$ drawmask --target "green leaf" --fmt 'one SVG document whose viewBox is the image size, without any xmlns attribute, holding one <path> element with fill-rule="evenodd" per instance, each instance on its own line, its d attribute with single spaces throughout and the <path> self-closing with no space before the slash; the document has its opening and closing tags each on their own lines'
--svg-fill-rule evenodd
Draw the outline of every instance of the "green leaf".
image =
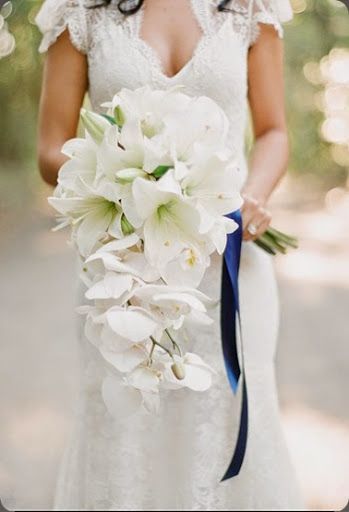
<svg viewBox="0 0 349 512">
<path fill-rule="evenodd" d="M 113 117 L 106 114 L 102 114 L 102 115 L 106 120 L 110 122 L 111 125 L 115 125 L 117 124 L 114 118 Z"/>
<path fill-rule="evenodd" d="M 169 169 L 173 168 L 173 166 L 165 165 L 159 165 L 151 174 L 157 179 L 162 177 Z"/>
</svg>

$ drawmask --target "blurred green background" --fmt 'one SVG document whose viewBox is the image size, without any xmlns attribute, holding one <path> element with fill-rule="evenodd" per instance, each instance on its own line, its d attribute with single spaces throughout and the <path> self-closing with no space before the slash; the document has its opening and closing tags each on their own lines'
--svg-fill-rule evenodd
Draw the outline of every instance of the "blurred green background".
<svg viewBox="0 0 349 512">
<path fill-rule="evenodd" d="M 349 17 L 346 7 L 337 0 L 292 0 L 295 17 L 285 28 L 285 65 L 287 110 L 292 152 L 288 175 L 274 196 L 272 206 L 275 226 L 298 235 L 301 249 L 276 259 L 282 314 L 277 369 L 284 426 L 290 451 L 309 507 L 315 510 L 340 510 L 349 498 L 349 408 L 345 391 L 349 387 L 347 364 L 348 356 L 349 262 Z M 0 59 L 0 183 L 0 388 L 2 392 L 0 404 L 0 497 L 6 496 L 8 508 L 49 510 L 51 504 L 58 463 L 72 423 L 75 394 L 78 390 L 74 318 L 76 276 L 73 251 L 65 244 L 66 234 L 49 232 L 54 223 L 53 212 L 48 208 L 46 198 L 52 190 L 40 180 L 35 158 L 37 117 L 43 59 L 37 52 L 40 36 L 34 22 L 41 0 L 18 0 L 13 2 L 13 11 L 7 19 L 8 29 L 15 36 L 16 47 L 10 55 Z M 0 23 L 0 56 L 3 47 Z"/>
</svg>

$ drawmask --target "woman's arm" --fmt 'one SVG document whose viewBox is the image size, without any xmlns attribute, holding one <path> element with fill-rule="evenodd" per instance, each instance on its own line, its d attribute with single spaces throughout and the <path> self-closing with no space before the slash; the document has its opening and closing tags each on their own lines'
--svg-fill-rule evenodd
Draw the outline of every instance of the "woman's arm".
<svg viewBox="0 0 349 512">
<path fill-rule="evenodd" d="M 265 207 L 270 196 L 286 169 L 288 161 L 289 151 L 284 101 L 283 62 L 283 45 L 274 28 L 268 25 L 261 25 L 261 32 L 257 41 L 251 48 L 249 54 L 249 100 L 252 114 L 255 142 L 251 157 L 249 175 L 243 190 L 245 201 L 242 209 L 244 229 L 244 240 L 250 240 L 259 237 L 268 227 L 271 217 Z M 250 224 L 257 228 L 257 233 L 253 236 L 246 230 Z"/>
<path fill-rule="evenodd" d="M 84 55 L 74 48 L 70 40 L 67 29 L 50 48 L 46 59 L 44 73 L 40 107 L 38 142 L 38 158 L 41 175 L 46 182 L 56 186 L 59 169 L 66 159 L 61 152 L 61 148 L 66 141 L 76 136 L 80 110 L 87 87 L 87 63 Z"/>
</svg>

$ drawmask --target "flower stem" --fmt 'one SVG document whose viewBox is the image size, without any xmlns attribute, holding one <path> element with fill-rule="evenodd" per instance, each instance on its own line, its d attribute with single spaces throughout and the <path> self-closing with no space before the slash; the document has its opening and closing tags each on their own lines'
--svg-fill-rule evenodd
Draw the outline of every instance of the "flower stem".
<svg viewBox="0 0 349 512">
<path fill-rule="evenodd" d="M 161 348 L 163 350 L 174 360 L 174 354 L 168 349 L 163 345 L 156 340 L 155 339 L 153 336 L 150 336 L 150 338 L 153 344 L 154 348 L 157 346 Z"/>
<path fill-rule="evenodd" d="M 178 352 L 181 358 L 182 357 L 182 353 L 181 349 L 179 345 L 175 340 L 168 329 L 165 329 L 165 331 L 167 335 L 171 341 L 173 345 L 173 348 L 178 351 Z"/>
</svg>

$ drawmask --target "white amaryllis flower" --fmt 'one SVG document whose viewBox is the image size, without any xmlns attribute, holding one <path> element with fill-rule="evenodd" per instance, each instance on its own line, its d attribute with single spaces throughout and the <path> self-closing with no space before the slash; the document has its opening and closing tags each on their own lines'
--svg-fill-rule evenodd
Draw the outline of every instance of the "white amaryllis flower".
<svg viewBox="0 0 349 512">
<path fill-rule="evenodd" d="M 219 254 L 223 253 L 226 243 L 226 235 L 235 231 L 238 227 L 237 223 L 231 219 L 224 216 L 242 206 L 242 198 L 239 191 L 238 182 L 238 174 L 235 162 L 230 159 L 228 155 L 217 153 L 207 154 L 205 150 L 199 160 L 195 163 L 190 171 L 184 178 L 181 183 L 182 188 L 185 196 L 195 204 L 201 218 L 200 231 L 207 233 L 215 248 Z"/>
<path fill-rule="evenodd" d="M 73 229 L 72 234 L 81 255 L 87 258 L 96 246 L 97 242 L 107 239 L 110 236 L 116 238 L 123 238 L 122 223 L 123 213 L 120 204 L 112 200 L 104 194 L 104 190 L 92 189 L 86 186 L 82 186 L 86 195 L 78 196 L 73 196 L 66 194 L 51 197 L 47 200 L 65 219 L 62 225 L 71 224 Z"/>
<path fill-rule="evenodd" d="M 177 389 L 185 387 L 195 391 L 202 392 L 208 390 L 212 385 L 212 379 L 215 371 L 198 356 L 192 353 L 187 353 L 182 357 L 175 355 L 173 360 L 176 362 L 170 361 L 165 362 L 165 368 L 163 375 L 164 380 L 163 385 L 164 388 L 173 389 Z M 183 377 L 180 381 L 176 378 L 173 369 L 173 364 L 177 365 L 177 371 L 182 372 Z"/>
<path fill-rule="evenodd" d="M 165 268 L 168 262 L 176 258 L 185 249 L 189 247 L 204 247 L 204 242 L 199 232 L 200 222 L 200 216 L 195 207 L 185 200 L 182 194 L 178 183 L 174 180 L 172 171 L 168 171 L 163 178 L 157 181 L 150 181 L 139 178 L 135 180 L 132 191 L 138 214 L 143 222 L 144 249 L 146 257 L 153 266 L 161 270 Z"/>
<path fill-rule="evenodd" d="M 164 117 L 168 114 L 184 110 L 186 112 L 191 99 L 180 91 L 180 87 L 172 88 L 168 90 L 153 90 L 149 85 L 133 90 L 123 89 L 116 95 L 110 103 L 106 103 L 103 105 L 109 108 L 109 114 L 117 117 L 121 110 L 122 120 L 120 124 L 127 124 L 133 121 L 139 122 L 143 133 L 146 137 L 150 138 L 162 131 L 164 124 Z M 120 106 L 120 111 L 117 110 Z"/>
<path fill-rule="evenodd" d="M 228 154 L 217 152 L 213 153 L 206 150 L 200 156 L 200 160 L 196 160 L 189 173 L 185 176 L 181 182 L 181 186 L 184 193 L 188 198 L 195 199 L 200 204 L 201 210 L 205 210 L 208 214 L 216 217 L 228 214 L 240 208 L 242 204 L 242 199 L 238 187 L 238 179 L 239 175 L 236 162 L 230 158 Z"/>
<path fill-rule="evenodd" d="M 198 150 L 210 148 L 212 152 L 226 147 L 229 123 L 224 112 L 214 101 L 207 97 L 203 97 L 193 98 L 187 110 L 177 110 L 168 115 L 164 121 L 165 127 L 163 133 L 163 137 L 167 138 L 169 144 L 173 155 L 178 161 L 190 161 Z"/>
<path fill-rule="evenodd" d="M 88 136 L 85 138 L 78 138 L 70 140 L 63 146 L 62 153 L 69 157 L 68 161 L 64 163 L 59 172 L 58 178 L 58 182 L 63 189 L 74 192 L 78 194 L 81 189 L 81 184 L 86 184 L 92 187 L 96 181 L 96 172 L 97 164 L 96 145 L 92 139 Z"/>
</svg>

